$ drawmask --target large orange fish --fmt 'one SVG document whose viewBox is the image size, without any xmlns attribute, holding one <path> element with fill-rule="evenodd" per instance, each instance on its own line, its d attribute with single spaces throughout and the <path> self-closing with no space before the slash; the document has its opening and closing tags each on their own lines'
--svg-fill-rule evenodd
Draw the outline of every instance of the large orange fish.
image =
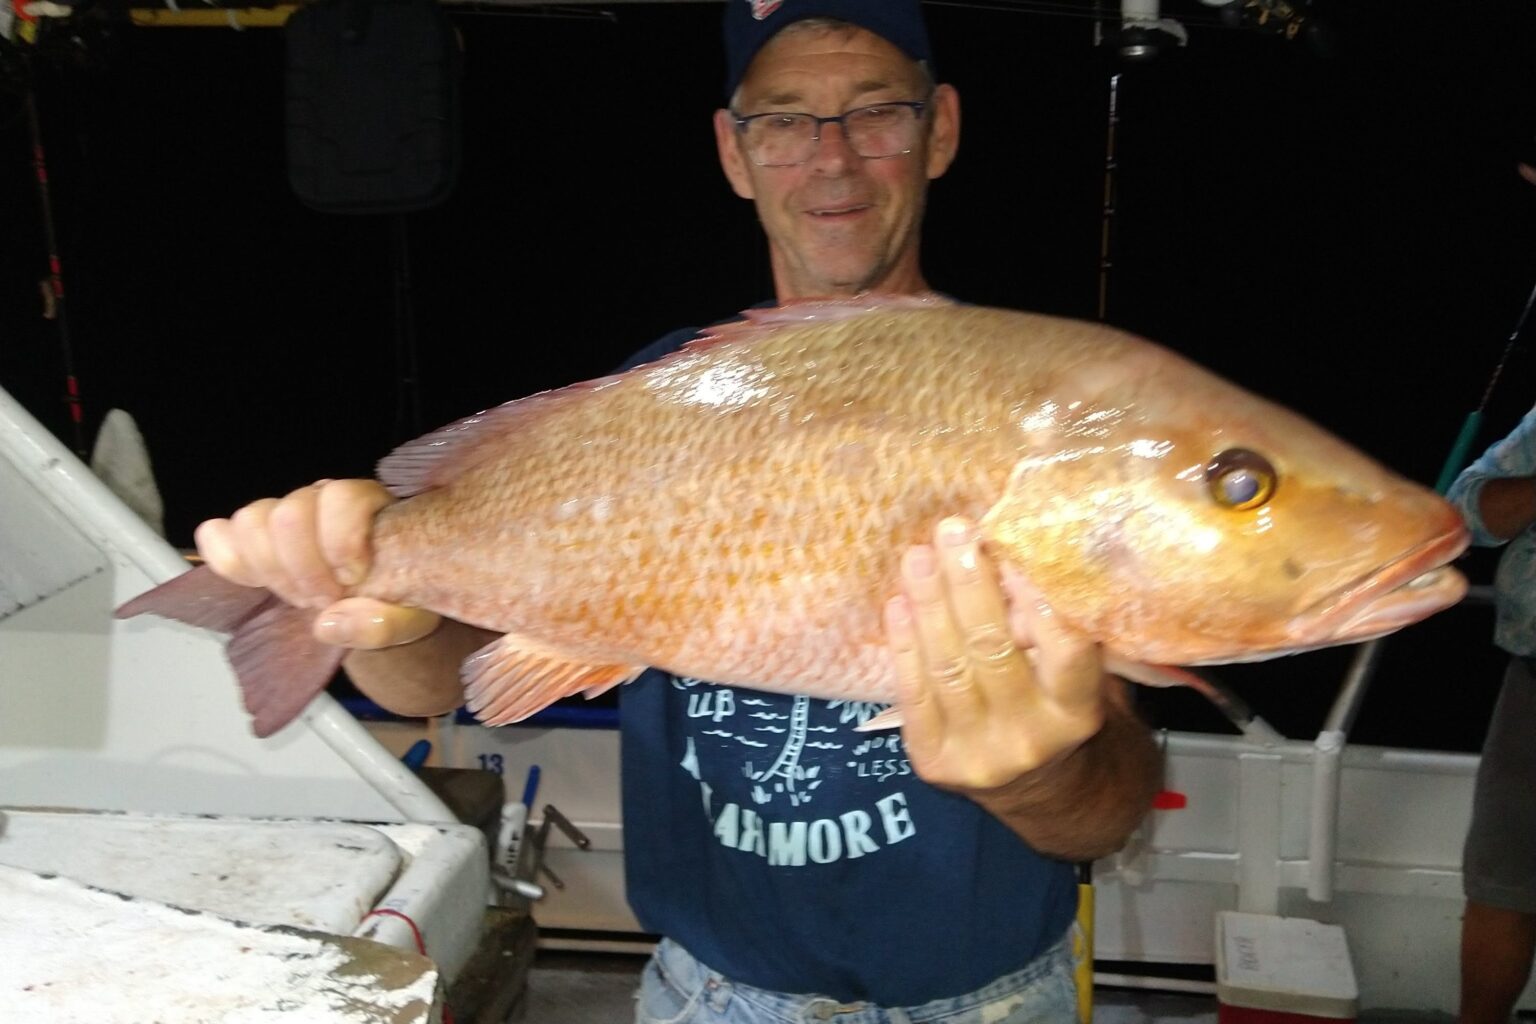
<svg viewBox="0 0 1536 1024">
<path fill-rule="evenodd" d="M 895 678 L 883 635 L 880 607 L 897 586 L 900 552 L 927 539 L 939 518 L 956 513 L 978 521 L 990 553 L 1022 570 L 1063 620 L 1103 645 L 1116 671 L 1151 682 L 1162 667 L 1250 660 L 1381 636 L 1459 601 L 1466 581 L 1447 565 L 1468 543 L 1460 516 L 1432 490 L 1403 479 L 1294 413 L 1242 390 L 1154 343 L 1093 323 L 966 305 L 931 296 L 794 303 L 713 329 L 675 354 L 629 372 L 510 402 L 402 446 L 379 464 L 379 478 L 402 500 L 377 516 L 372 573 L 350 593 L 425 608 L 505 635 L 464 663 L 467 703 L 487 724 L 514 722 L 571 693 L 600 691 L 654 666 L 697 678 L 824 697 L 892 701 Z M 259 736 L 293 719 L 331 677 L 343 652 L 310 639 L 313 614 L 198 568 L 125 604 L 117 615 L 159 614 L 234 634 L 228 650 Z"/>
</svg>

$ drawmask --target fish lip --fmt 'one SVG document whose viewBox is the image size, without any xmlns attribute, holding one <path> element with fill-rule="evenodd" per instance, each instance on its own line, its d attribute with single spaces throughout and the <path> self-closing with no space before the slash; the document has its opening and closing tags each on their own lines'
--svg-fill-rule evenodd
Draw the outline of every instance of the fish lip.
<svg viewBox="0 0 1536 1024">
<path fill-rule="evenodd" d="M 1360 577 L 1319 600 L 1291 620 L 1291 630 L 1295 635 L 1312 638 L 1322 635 L 1337 639 L 1365 639 L 1383 635 L 1458 603 L 1466 593 L 1467 581 L 1448 564 L 1468 548 L 1471 535 L 1460 521 L 1439 534 L 1409 550 L 1403 557 Z M 1427 582 L 1419 588 L 1411 585 L 1420 580 Z"/>
</svg>

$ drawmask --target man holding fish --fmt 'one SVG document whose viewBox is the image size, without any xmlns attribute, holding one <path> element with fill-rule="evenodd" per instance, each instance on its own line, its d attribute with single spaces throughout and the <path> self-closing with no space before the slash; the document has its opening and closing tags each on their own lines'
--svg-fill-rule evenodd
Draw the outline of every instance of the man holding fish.
<svg viewBox="0 0 1536 1024">
<path fill-rule="evenodd" d="M 853 733 L 872 710 L 866 705 L 763 694 L 775 706 L 751 711 L 757 693 L 649 672 L 622 693 L 629 895 L 644 926 L 669 938 L 646 974 L 640 1019 L 670 1019 L 702 991 L 714 1006 L 738 995 L 727 1021 L 759 1019 L 753 1007 L 834 1006 L 849 1021 L 879 1005 L 920 1007 L 929 1020 L 1068 1021 L 1077 1015 L 1067 932 L 1075 914 L 1074 862 L 1112 853 L 1140 820 L 1160 782 L 1159 754 L 1093 646 L 1061 628 L 1012 575 L 1007 599 L 969 521 L 946 518 L 931 544 L 910 549 L 902 561 L 903 588 L 885 611 L 906 721 L 900 733 Z M 726 27 L 734 104 L 714 117 L 722 164 L 734 190 L 755 202 L 768 239 L 778 299 L 928 291 L 919 264 L 919 240 L 927 181 L 944 173 L 959 145 L 959 97 L 929 78 L 927 33 L 914 0 L 779 4 L 729 0 Z M 458 666 L 492 635 L 421 610 L 342 596 L 368 573 L 372 516 L 394 499 L 373 481 L 333 481 L 253 504 L 198 528 L 198 548 L 210 567 L 242 585 L 269 588 L 293 604 L 320 610 L 315 636 L 354 649 L 343 664 L 357 685 L 385 707 L 407 715 L 444 714 L 464 702 Z M 761 764 L 681 733 L 700 721 L 733 735 L 726 744 L 817 729 L 845 742 L 814 775 L 812 758 L 764 747 Z M 796 162 L 759 167 L 752 149 L 795 134 Z M 761 115 L 800 110 L 845 121 L 816 123 L 811 134 Z M 665 748 L 679 735 L 700 762 L 696 779 Z M 731 799 L 740 786 L 707 772 L 764 775 L 744 788 L 769 795 Z M 900 151 L 861 155 L 855 147 L 894 131 Z M 776 715 L 790 733 L 754 733 L 748 714 Z M 777 33 L 808 16 L 835 16 L 846 25 L 812 21 Z M 682 343 L 678 336 L 652 347 L 652 356 Z M 1038 668 L 1020 650 L 1019 641 L 1035 646 Z"/>
<path fill-rule="evenodd" d="M 627 895 L 644 928 L 665 937 L 643 976 L 637 1021 L 1064 1022 L 1077 1018 L 1069 933 L 1076 909 L 1075 863 L 1119 849 L 1161 785 L 1160 757 L 1115 672 L 1155 680 L 1165 665 L 1264 656 L 1383 634 L 1458 599 L 1465 584 L 1439 567 L 1466 544 L 1455 511 L 1288 414 L 1136 339 L 1093 325 L 960 306 L 929 292 L 918 259 L 926 185 L 946 171 L 959 145 L 959 96 L 933 79 L 918 0 L 726 0 L 729 107 L 714 115 L 720 161 L 732 189 L 754 202 L 767 237 L 779 307 L 753 310 L 678 352 L 693 331 L 675 333 L 636 355 L 626 374 L 505 405 L 400 449 L 379 467 L 384 481 L 323 481 L 201 525 L 197 545 L 212 573 L 175 579 L 122 612 L 158 611 L 237 633 L 231 654 L 261 735 L 283 726 L 313 697 L 286 681 L 306 672 L 321 686 L 339 658 L 362 691 L 402 715 L 443 714 L 466 702 L 487 723 L 514 722 L 560 696 L 627 683 L 622 696 Z M 217 576 L 287 605 L 191 600 L 191 592 Z M 301 647 L 311 630 L 328 652 L 268 661 L 251 655 L 264 632 Z M 435 562 L 444 581 L 426 587 L 419 578 Z"/>
</svg>

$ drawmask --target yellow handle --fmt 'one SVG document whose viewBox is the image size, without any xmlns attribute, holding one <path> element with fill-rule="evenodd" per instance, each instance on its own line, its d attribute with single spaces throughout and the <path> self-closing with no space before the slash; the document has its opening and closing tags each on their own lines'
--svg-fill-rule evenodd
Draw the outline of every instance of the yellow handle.
<svg viewBox="0 0 1536 1024">
<path fill-rule="evenodd" d="M 1093 952 L 1094 888 L 1091 882 L 1079 883 L 1078 891 L 1079 897 L 1077 917 L 1072 933 L 1072 952 L 1074 963 L 1074 971 L 1078 1000 L 1078 1019 L 1081 1024 L 1091 1024 L 1093 1013 Z"/>
</svg>

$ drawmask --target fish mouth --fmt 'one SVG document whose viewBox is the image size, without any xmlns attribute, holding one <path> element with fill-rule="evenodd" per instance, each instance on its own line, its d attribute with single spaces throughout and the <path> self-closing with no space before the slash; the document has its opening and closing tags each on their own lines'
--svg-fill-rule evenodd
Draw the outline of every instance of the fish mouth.
<svg viewBox="0 0 1536 1024">
<path fill-rule="evenodd" d="M 1469 587 L 1466 578 L 1448 563 L 1467 549 L 1471 538 L 1464 525 L 1459 523 L 1435 537 L 1409 550 L 1404 556 L 1336 590 L 1289 621 L 1290 633 L 1305 642 L 1322 643 L 1360 642 L 1384 636 L 1461 602 Z"/>
</svg>

